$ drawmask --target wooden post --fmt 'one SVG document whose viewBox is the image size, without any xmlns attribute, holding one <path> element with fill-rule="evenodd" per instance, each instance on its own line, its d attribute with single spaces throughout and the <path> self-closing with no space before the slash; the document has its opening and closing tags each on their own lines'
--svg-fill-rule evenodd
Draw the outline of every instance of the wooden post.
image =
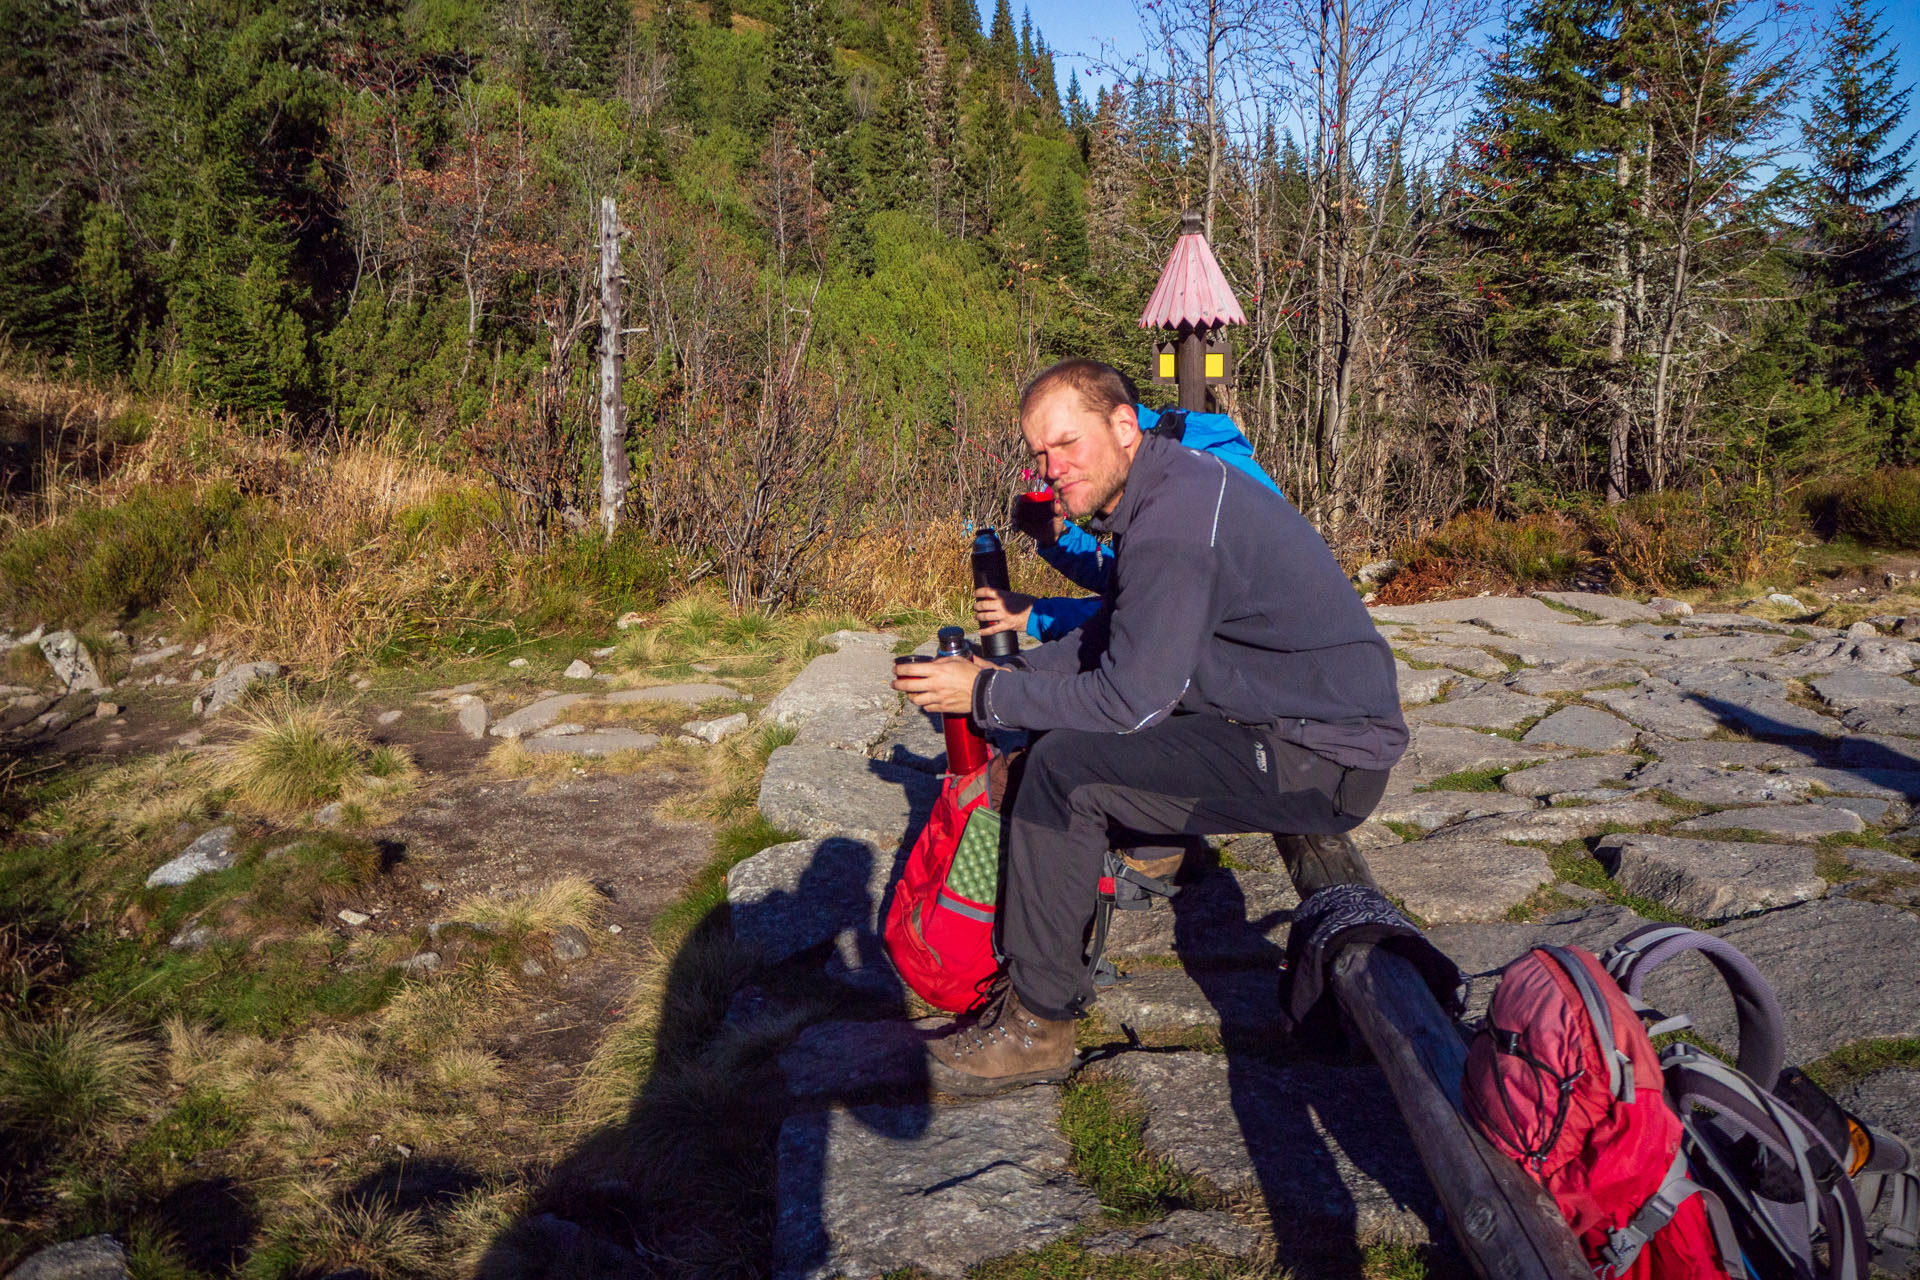
<svg viewBox="0 0 1920 1280">
<path fill-rule="evenodd" d="M 1204 362 L 1206 342 L 1203 332 L 1190 325 L 1185 325 L 1180 329 L 1175 350 L 1175 369 L 1179 407 L 1190 412 L 1206 412 L 1207 391 L 1204 374 Z"/>
<path fill-rule="evenodd" d="M 601 521 L 605 540 L 612 541 L 624 506 L 629 480 L 629 465 L 626 457 L 622 381 L 623 372 L 622 295 L 623 276 L 619 264 L 621 229 L 613 196 L 602 196 L 600 207 L 600 380 Z"/>
<path fill-rule="evenodd" d="M 1343 949 L 1333 961 L 1330 988 L 1382 1070 L 1457 1239 L 1475 1271 L 1483 1280 L 1588 1280 L 1591 1271 L 1552 1199 L 1511 1160 L 1487 1143 L 1465 1118 L 1459 1098 L 1468 1048 L 1452 1019 L 1440 1008 L 1416 967 L 1404 958 L 1363 943 Z M 1336 883 L 1362 883 L 1378 887 L 1365 858 L 1347 837 L 1275 835 L 1283 860 L 1301 898 Z"/>
</svg>

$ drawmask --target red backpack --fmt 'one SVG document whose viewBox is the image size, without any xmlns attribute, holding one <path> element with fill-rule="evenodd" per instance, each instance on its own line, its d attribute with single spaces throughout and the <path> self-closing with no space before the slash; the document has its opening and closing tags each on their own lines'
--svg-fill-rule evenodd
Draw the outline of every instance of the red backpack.
<svg viewBox="0 0 1920 1280">
<path fill-rule="evenodd" d="M 981 1005 L 999 966 L 992 939 L 999 883 L 1001 821 L 989 805 L 989 764 L 966 774 L 949 776 L 907 860 L 890 905 L 883 938 L 893 963 L 906 983 L 932 1006 L 955 1013 L 969 1012 Z"/>
<path fill-rule="evenodd" d="M 1639 1280 L 1723 1280 L 1746 1272 L 1712 1195 L 1690 1179 L 1682 1147 L 1683 1125 L 1666 1099 L 1660 1059 L 1628 998 L 1595 957 L 1579 948 L 1539 947 L 1507 966 L 1483 1027 L 1470 1048 L 1463 1090 L 1467 1111 L 1485 1136 L 1551 1193 L 1599 1277 Z"/>
</svg>

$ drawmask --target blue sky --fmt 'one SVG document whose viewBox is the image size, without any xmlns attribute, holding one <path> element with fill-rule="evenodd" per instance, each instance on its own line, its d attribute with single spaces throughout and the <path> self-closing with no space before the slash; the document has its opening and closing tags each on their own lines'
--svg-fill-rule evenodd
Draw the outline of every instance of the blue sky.
<svg viewBox="0 0 1920 1280">
<path fill-rule="evenodd" d="M 1109 60 L 1139 55 L 1144 44 L 1133 0 L 1026 0 L 1034 22 L 1057 53 L 1056 59 L 1063 92 L 1070 69 L 1078 69 L 1089 100 L 1099 82 L 1089 70 L 1089 59 L 1099 54 L 1104 39 Z M 1881 20 L 1899 60 L 1902 86 L 1920 79 L 1920 5 L 1910 0 L 1890 0 L 1881 6 Z M 1834 0 L 1804 0 L 1803 9 L 1809 24 L 1824 24 L 1836 6 Z M 1909 130 L 1920 128 L 1920 91 L 1909 105 Z M 992 13 L 992 6 L 984 0 L 979 7 L 983 15 Z M 1017 16 L 1022 0 L 1012 0 Z"/>
</svg>

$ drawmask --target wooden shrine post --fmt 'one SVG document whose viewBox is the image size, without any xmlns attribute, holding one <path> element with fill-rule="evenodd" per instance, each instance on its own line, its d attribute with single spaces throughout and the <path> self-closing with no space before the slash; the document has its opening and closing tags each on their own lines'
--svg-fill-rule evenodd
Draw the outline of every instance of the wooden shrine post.
<svg viewBox="0 0 1920 1280">
<path fill-rule="evenodd" d="M 1329 987 L 1381 1068 L 1453 1231 L 1476 1273 L 1485 1280 L 1589 1280 L 1591 1271 L 1552 1199 L 1512 1161 L 1483 1139 L 1464 1116 L 1460 1096 L 1467 1048 L 1458 1026 L 1439 1005 L 1412 962 L 1368 944 L 1356 944 L 1333 956 Z M 1154 382 L 1176 385 L 1180 408 L 1205 412 L 1208 387 L 1226 384 L 1231 375 L 1231 351 L 1221 331 L 1247 321 L 1209 247 L 1198 214 L 1186 213 L 1178 239 L 1138 325 L 1162 332 L 1154 353 Z M 1301 899 L 1334 883 L 1375 883 L 1364 859 L 1349 839 L 1278 834 L 1275 841 Z"/>
</svg>

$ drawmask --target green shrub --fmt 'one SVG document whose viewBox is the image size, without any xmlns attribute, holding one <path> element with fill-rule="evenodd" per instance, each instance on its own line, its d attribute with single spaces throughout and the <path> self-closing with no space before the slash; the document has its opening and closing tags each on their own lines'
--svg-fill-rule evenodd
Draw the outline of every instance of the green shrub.
<svg viewBox="0 0 1920 1280">
<path fill-rule="evenodd" d="M 1804 495 L 1802 503 L 1815 526 L 1826 536 L 1848 536 L 1868 545 L 1883 548 L 1920 549 L 1920 468 L 1888 468 L 1816 488 Z"/>
<path fill-rule="evenodd" d="M 221 486 L 199 494 L 188 488 L 137 488 L 114 506 L 83 508 L 50 523 L 19 532 L 0 546 L 0 584 L 18 609 L 33 613 L 35 621 L 49 620 L 65 624 L 129 616 L 159 604 L 210 555 L 231 529 L 244 504 L 232 489 Z"/>
</svg>

